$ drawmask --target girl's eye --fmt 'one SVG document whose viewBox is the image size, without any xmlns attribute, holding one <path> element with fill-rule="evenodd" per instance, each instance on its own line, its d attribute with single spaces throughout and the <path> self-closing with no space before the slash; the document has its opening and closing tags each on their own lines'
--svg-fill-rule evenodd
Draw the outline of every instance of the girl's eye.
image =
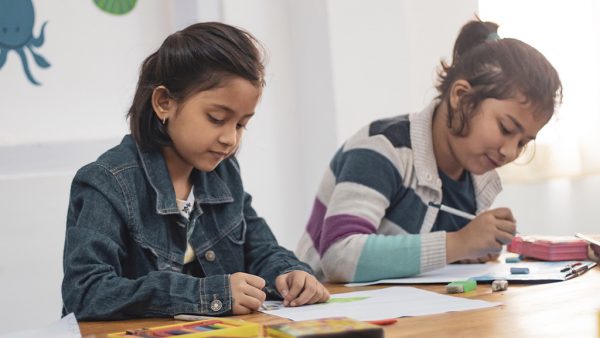
<svg viewBox="0 0 600 338">
<path fill-rule="evenodd" d="M 505 135 L 510 135 L 512 132 L 505 127 L 501 122 L 499 125 L 499 126 L 502 134 Z"/>
<path fill-rule="evenodd" d="M 246 129 L 246 126 L 241 124 L 237 124 L 236 127 L 236 129 Z"/>
<path fill-rule="evenodd" d="M 222 125 L 224 122 L 224 120 L 220 120 L 214 117 L 209 114 L 207 115 L 209 120 L 210 120 L 210 122 L 218 125 Z"/>
</svg>

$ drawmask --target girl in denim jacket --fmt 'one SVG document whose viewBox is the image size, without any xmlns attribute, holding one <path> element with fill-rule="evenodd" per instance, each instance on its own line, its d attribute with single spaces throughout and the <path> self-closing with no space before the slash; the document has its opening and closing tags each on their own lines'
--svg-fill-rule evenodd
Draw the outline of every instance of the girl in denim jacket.
<svg viewBox="0 0 600 338">
<path fill-rule="evenodd" d="M 128 114 L 131 132 L 121 143 L 78 171 L 72 183 L 64 250 L 63 313 L 74 312 L 78 319 L 111 320 L 138 317 L 161 317 L 184 313 L 216 315 L 248 313 L 258 309 L 268 295 L 283 297 L 284 305 L 295 306 L 326 301 L 330 294 L 313 276 L 310 267 L 300 261 L 289 251 L 280 247 L 264 220 L 251 207 L 251 197 L 244 190 L 235 153 L 239 146 L 242 133 L 253 115 L 264 85 L 264 67 L 257 41 L 248 32 L 220 23 L 198 23 L 169 36 L 158 50 L 144 61 L 132 106 Z"/>
</svg>

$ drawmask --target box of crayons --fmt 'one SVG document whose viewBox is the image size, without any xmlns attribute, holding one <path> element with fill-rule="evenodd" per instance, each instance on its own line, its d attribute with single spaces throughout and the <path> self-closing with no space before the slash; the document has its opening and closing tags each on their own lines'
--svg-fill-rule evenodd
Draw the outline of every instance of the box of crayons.
<svg viewBox="0 0 600 338">
<path fill-rule="evenodd" d="M 132 329 L 121 332 L 108 334 L 108 338 L 125 337 L 131 338 L 166 337 L 196 338 L 205 337 L 257 337 L 262 335 L 262 326 L 256 323 L 246 321 L 220 318 L 205 320 L 154 327 Z"/>
<path fill-rule="evenodd" d="M 266 326 L 267 333 L 268 337 L 277 338 L 315 338 L 319 337 L 336 338 L 384 338 L 383 328 L 379 326 L 345 317 L 333 317 L 331 318 L 324 318 L 312 320 L 299 321 L 282 324 L 272 325 Z"/>
</svg>

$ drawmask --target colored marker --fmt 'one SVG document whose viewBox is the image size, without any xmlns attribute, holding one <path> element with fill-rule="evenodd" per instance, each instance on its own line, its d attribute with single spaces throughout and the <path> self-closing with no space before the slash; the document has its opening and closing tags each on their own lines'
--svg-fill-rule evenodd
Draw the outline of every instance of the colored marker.
<svg viewBox="0 0 600 338">
<path fill-rule="evenodd" d="M 588 270 L 588 266 L 586 265 L 579 265 L 581 266 L 573 267 L 572 267 L 571 271 L 566 277 L 567 279 L 570 278 L 582 275 L 584 273 Z"/>
<path fill-rule="evenodd" d="M 579 266 L 583 264 L 581 262 L 577 262 L 566 266 L 562 269 L 561 268 L 560 272 L 567 272 L 567 271 L 575 269 L 578 265 Z"/>
<path fill-rule="evenodd" d="M 368 323 L 381 326 L 394 324 L 395 323 L 397 322 L 397 319 L 393 318 L 388 318 L 390 319 L 386 319 L 367 321 L 367 323 Z"/>
</svg>

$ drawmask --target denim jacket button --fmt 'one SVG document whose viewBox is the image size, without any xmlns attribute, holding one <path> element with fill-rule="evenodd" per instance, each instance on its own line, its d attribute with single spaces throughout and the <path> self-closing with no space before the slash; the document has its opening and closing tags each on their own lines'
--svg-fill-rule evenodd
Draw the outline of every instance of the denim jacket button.
<svg viewBox="0 0 600 338">
<path fill-rule="evenodd" d="M 210 305 L 211 310 L 215 312 L 216 312 L 222 309 L 222 302 L 219 300 L 213 300 Z"/>
<path fill-rule="evenodd" d="M 213 250 L 209 250 L 205 252 L 205 259 L 210 262 L 214 261 L 216 257 L 215 252 Z"/>
</svg>

